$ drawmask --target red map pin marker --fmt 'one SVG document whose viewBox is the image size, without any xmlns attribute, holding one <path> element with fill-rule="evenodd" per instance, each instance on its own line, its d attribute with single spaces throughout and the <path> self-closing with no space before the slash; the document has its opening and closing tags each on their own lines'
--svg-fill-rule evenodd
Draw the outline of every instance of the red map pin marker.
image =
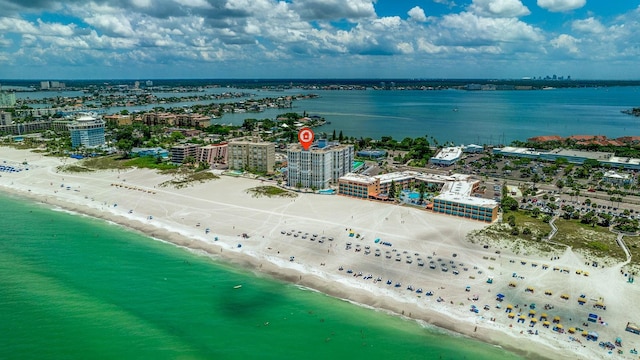
<svg viewBox="0 0 640 360">
<path fill-rule="evenodd" d="M 299 130 L 298 137 L 300 143 L 304 150 L 307 151 L 312 144 L 314 139 L 314 133 L 310 128 L 306 127 Z"/>
</svg>

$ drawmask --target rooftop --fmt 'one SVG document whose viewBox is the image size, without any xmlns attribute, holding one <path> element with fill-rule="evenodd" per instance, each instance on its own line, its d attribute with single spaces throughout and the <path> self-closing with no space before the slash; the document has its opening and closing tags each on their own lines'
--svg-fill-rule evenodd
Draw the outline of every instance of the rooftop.
<svg viewBox="0 0 640 360">
<path fill-rule="evenodd" d="M 447 161 L 454 161 L 462 156 L 462 151 L 463 151 L 462 147 L 445 147 L 440 150 L 432 159 L 442 160 Z"/>
</svg>

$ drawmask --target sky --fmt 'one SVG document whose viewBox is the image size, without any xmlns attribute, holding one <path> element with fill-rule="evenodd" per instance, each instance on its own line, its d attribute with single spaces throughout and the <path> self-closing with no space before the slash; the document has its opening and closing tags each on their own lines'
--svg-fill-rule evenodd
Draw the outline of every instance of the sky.
<svg viewBox="0 0 640 360">
<path fill-rule="evenodd" d="M 75 79 L 238 78 L 242 79 L 303 78 L 387 78 L 404 79 L 481 78 L 515 79 L 553 75 L 583 79 L 640 80 L 640 5 L 634 0 L 178 0 L 0 0 L 0 79 L 60 80 Z"/>
</svg>

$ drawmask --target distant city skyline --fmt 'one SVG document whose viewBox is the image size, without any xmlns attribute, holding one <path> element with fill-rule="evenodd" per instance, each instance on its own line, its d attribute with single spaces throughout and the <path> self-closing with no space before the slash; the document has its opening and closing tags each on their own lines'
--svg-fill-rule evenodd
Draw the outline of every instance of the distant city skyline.
<svg viewBox="0 0 640 360">
<path fill-rule="evenodd" d="M 639 80 L 640 76 L 638 34 L 640 30 L 640 6 L 630 1 L 603 2 L 580 0 L 426 0 L 417 1 L 369 0 L 106 0 L 82 1 L 0 0 L 0 78 L 44 80 L 89 79 L 244 78 L 248 79 L 293 78 L 537 78 L 555 74 L 573 79 Z"/>
</svg>

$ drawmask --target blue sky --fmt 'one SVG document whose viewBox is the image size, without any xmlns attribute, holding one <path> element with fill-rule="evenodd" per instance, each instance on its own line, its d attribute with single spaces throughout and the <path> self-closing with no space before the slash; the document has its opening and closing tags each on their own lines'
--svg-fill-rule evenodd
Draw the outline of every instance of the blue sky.
<svg viewBox="0 0 640 360">
<path fill-rule="evenodd" d="M 636 1 L 624 0 L 376 0 L 0 0 L 0 79 L 58 79 L 261 78 L 510 78 L 535 77 L 555 74 L 580 79 L 640 79 L 640 7 Z"/>
</svg>

